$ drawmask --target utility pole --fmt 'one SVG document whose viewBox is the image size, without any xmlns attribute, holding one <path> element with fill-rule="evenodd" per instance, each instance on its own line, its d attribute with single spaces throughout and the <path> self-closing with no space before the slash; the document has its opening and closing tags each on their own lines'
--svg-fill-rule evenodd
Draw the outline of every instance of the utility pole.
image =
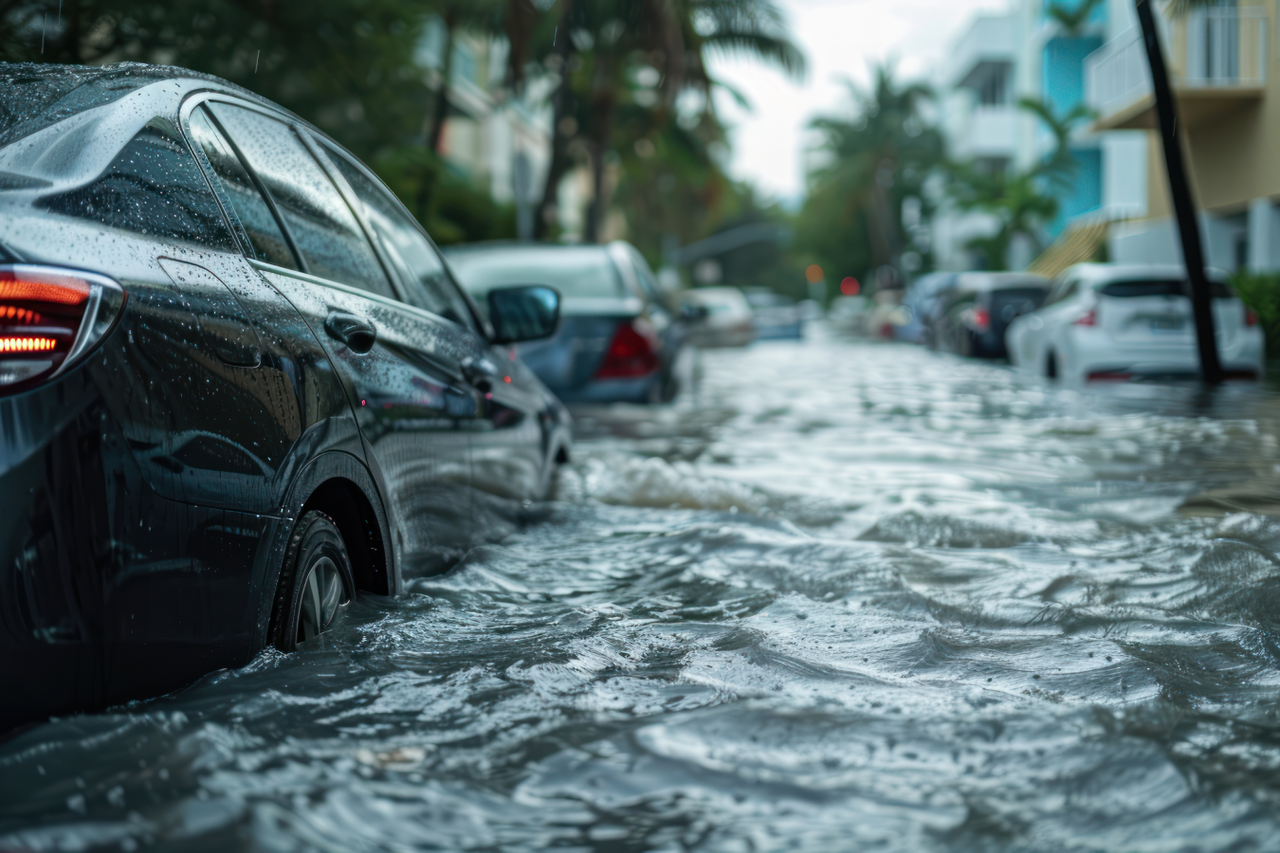
<svg viewBox="0 0 1280 853">
<path fill-rule="evenodd" d="M 1222 382 L 1223 374 L 1218 354 L 1212 308 L 1212 295 L 1205 271 L 1203 251 L 1195 204 L 1187 175 L 1179 133 L 1181 128 L 1155 21 L 1151 0 L 1134 0 L 1150 69 L 1171 198 L 1175 211 L 1184 261 L 1189 282 L 1202 379 L 1208 385 Z"/>
</svg>

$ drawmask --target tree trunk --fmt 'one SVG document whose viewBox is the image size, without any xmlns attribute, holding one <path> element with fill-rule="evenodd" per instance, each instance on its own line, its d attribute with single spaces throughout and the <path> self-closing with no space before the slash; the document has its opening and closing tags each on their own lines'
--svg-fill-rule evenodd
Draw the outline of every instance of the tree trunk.
<svg viewBox="0 0 1280 853">
<path fill-rule="evenodd" d="M 1202 379 L 1206 384 L 1219 384 L 1224 377 L 1218 353 L 1212 309 L 1211 289 L 1205 272 L 1203 252 L 1195 202 L 1184 162 L 1176 102 L 1171 89 L 1150 0 L 1135 0 L 1151 74 L 1171 199 L 1173 203 L 1189 285 Z"/>
<path fill-rule="evenodd" d="M 431 128 L 428 137 L 427 146 L 430 151 L 440 155 L 445 126 L 450 108 L 449 91 L 452 73 L 454 40 L 456 24 L 456 13 L 450 12 L 444 16 L 445 37 L 441 65 L 441 79 L 437 90 Z"/>
<path fill-rule="evenodd" d="M 536 209 L 534 220 L 535 239 L 541 241 L 548 238 L 558 211 L 558 196 L 559 186 L 571 164 L 569 153 L 570 136 L 562 132 L 562 128 L 571 111 L 572 96 L 569 66 L 574 54 L 570 30 L 570 17 L 573 7 L 573 0 L 563 0 L 564 6 L 556 38 L 556 54 L 559 58 L 561 79 L 553 98 L 553 124 L 551 132 L 551 155 L 542 198 Z"/>
<path fill-rule="evenodd" d="M 608 205 L 606 194 L 606 159 L 609 152 L 615 113 L 612 92 L 594 100 L 592 112 L 592 142 L 591 147 L 592 199 L 588 209 L 584 231 L 584 243 L 599 243 L 602 239 Z"/>
</svg>

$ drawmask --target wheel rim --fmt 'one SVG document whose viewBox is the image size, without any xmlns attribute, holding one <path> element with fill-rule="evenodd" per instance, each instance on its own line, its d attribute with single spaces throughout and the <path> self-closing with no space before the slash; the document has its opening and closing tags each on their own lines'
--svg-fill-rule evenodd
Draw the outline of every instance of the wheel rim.
<svg viewBox="0 0 1280 853">
<path fill-rule="evenodd" d="M 301 643 L 314 637 L 329 627 L 343 601 L 344 593 L 341 575 L 335 562 L 327 556 L 322 556 L 311 565 L 304 584 L 298 625 L 297 642 Z"/>
</svg>

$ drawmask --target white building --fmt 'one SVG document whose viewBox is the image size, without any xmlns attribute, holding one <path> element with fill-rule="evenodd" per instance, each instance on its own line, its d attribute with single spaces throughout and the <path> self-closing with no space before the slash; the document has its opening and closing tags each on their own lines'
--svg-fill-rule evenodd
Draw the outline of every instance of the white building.
<svg viewBox="0 0 1280 853">
<path fill-rule="evenodd" d="M 990 172 L 1025 173 L 1052 154 L 1057 144 L 1054 134 L 1038 117 L 1018 105 L 1023 98 L 1040 101 L 1059 119 L 1086 101 L 1086 59 L 1116 33 L 1129 26 L 1133 16 L 1130 0 L 1110 0 L 1097 6 L 1075 30 L 1069 30 L 1048 13 L 1049 0 L 1012 0 L 1004 13 L 978 15 L 958 36 L 935 85 L 941 95 L 940 124 L 951 158 Z M 1070 185 L 1053 188 L 1060 215 L 1039 234 L 1039 248 L 1029 239 L 1015 240 L 1009 261 L 1012 268 L 1025 268 L 1046 244 L 1069 235 L 1083 224 L 1136 215 L 1146 201 L 1147 145 L 1141 134 L 1098 134 L 1087 121 L 1077 125 L 1067 145 L 1076 167 Z M 981 265 L 984 259 L 966 247 L 973 238 L 993 234 L 999 223 L 991 216 L 959 212 L 943 198 L 933 225 L 935 258 L 941 269 L 966 269 Z M 1081 8 L 1081 0 L 1056 0 L 1056 5 L 1073 10 Z"/>
</svg>

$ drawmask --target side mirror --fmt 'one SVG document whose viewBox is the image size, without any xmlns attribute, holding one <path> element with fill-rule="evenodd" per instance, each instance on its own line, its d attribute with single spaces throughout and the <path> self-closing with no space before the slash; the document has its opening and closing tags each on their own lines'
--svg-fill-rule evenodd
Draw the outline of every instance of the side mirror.
<svg viewBox="0 0 1280 853">
<path fill-rule="evenodd" d="M 558 328 L 560 309 L 560 294 L 550 287 L 537 285 L 494 289 L 487 293 L 489 319 L 494 331 L 494 344 L 506 344 L 543 339 L 553 336 Z"/>
</svg>

